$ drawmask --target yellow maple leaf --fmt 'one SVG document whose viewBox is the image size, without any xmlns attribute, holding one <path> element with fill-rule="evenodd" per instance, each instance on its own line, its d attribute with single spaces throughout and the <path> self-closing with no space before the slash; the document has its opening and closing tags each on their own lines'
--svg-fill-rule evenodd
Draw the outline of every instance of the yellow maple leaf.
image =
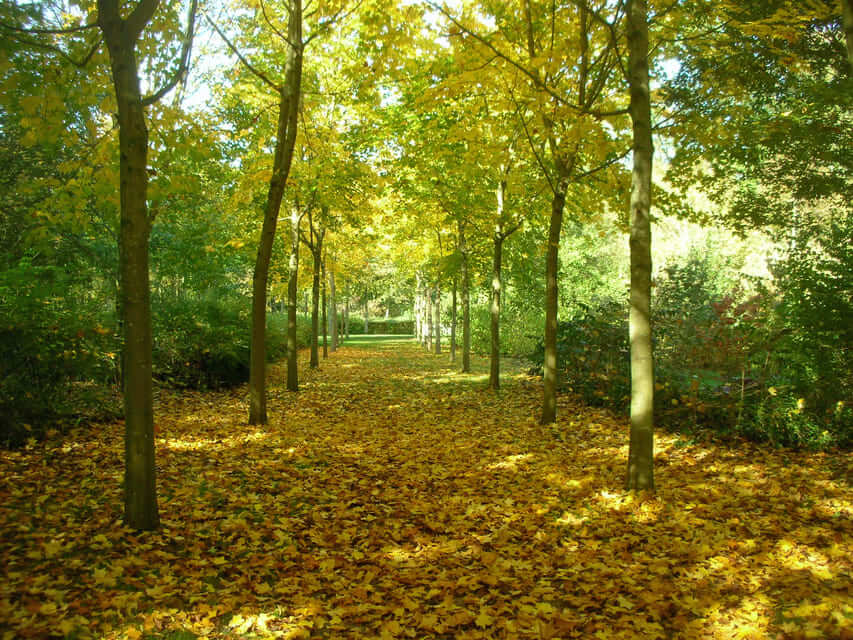
<svg viewBox="0 0 853 640">
<path fill-rule="evenodd" d="M 494 623 L 494 618 L 490 615 L 489 615 L 485 609 L 481 609 L 478 615 L 475 619 L 475 623 L 478 627 L 483 628 L 490 626 Z"/>
</svg>

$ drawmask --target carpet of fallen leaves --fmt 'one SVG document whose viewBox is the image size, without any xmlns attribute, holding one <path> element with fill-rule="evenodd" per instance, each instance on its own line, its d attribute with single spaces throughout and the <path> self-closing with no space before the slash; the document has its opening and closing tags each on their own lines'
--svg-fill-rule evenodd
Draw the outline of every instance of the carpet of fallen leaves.
<svg viewBox="0 0 853 640">
<path fill-rule="evenodd" d="M 627 438 L 626 421 L 561 398 L 559 424 L 544 429 L 537 424 L 541 382 L 509 370 L 501 393 L 486 391 L 483 361 L 472 374 L 459 374 L 445 356 L 427 355 L 412 341 L 341 347 L 317 372 L 304 369 L 299 394 L 284 391 L 282 367 L 271 367 L 270 424 L 265 428 L 246 426 L 245 389 L 221 393 L 160 393 L 157 409 L 159 489 L 162 526 L 158 532 L 137 533 L 121 525 L 122 424 L 99 425 L 0 455 L 0 633 L 3 639 L 36 637 L 161 639 L 222 638 L 853 638 L 853 593 L 850 460 L 840 455 L 793 453 L 746 444 L 734 447 L 681 442 L 676 436 L 658 436 L 656 497 L 633 497 L 622 490 Z"/>
</svg>

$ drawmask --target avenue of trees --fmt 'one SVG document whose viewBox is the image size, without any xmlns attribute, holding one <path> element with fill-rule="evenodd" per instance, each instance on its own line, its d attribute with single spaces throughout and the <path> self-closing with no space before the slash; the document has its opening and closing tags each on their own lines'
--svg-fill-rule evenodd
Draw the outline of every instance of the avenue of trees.
<svg viewBox="0 0 853 640">
<path fill-rule="evenodd" d="M 500 357 L 524 357 L 543 382 L 539 422 L 564 430 L 556 398 L 563 392 L 631 416 L 625 485 L 631 490 L 654 490 L 653 429 L 749 436 L 776 445 L 825 448 L 853 443 L 853 242 L 853 8 L 850 0 L 713 2 L 702 0 L 392 2 L 388 0 L 189 0 L 181 2 L 6 2 L 0 10 L 0 424 L 3 445 L 16 445 L 68 424 L 122 416 L 125 421 L 125 519 L 135 529 L 157 528 L 154 385 L 207 388 L 247 383 L 248 422 L 267 424 L 267 362 L 287 359 L 287 390 L 299 393 L 298 349 L 310 348 L 309 367 L 319 367 L 349 334 L 405 331 L 467 374 L 473 352 L 490 358 L 484 393 L 501 393 Z"/>
</svg>

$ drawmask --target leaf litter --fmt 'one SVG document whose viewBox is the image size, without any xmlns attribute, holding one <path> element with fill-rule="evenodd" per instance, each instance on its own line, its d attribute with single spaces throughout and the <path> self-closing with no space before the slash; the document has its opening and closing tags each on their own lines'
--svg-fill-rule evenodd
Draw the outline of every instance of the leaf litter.
<svg viewBox="0 0 853 640">
<path fill-rule="evenodd" d="M 537 422 L 542 383 L 510 367 L 499 393 L 485 389 L 486 362 L 476 359 L 473 374 L 459 374 L 446 357 L 427 354 L 411 341 L 364 348 L 343 347 L 313 372 L 304 366 L 299 394 L 284 391 L 284 366 L 270 367 L 270 424 L 264 428 L 246 425 L 245 388 L 227 392 L 161 392 L 156 412 L 160 531 L 137 533 L 121 525 L 123 424 L 98 425 L 0 454 L 0 637 L 4 640 L 47 637 L 128 639 L 255 638 L 853 638 L 853 497 L 850 460 L 842 455 L 780 451 L 752 444 L 685 443 L 673 435 L 657 434 L 656 495 L 634 496 L 622 490 L 627 451 L 627 420 L 561 397 L 558 424 L 543 428 Z"/>
</svg>

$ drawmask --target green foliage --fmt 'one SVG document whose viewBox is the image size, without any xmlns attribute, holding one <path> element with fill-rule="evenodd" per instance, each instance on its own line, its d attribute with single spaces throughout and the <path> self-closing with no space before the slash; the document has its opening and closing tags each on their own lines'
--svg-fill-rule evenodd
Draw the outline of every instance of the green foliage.
<svg viewBox="0 0 853 640">
<path fill-rule="evenodd" d="M 368 326 L 369 334 L 374 335 L 412 335 L 414 332 L 414 322 L 411 318 L 403 316 L 404 317 L 378 318 L 375 319 L 368 317 Z M 364 318 L 350 313 L 349 322 L 350 334 L 364 334 Z"/>
<path fill-rule="evenodd" d="M 198 297 L 159 297 L 153 304 L 154 345 L 153 356 L 155 377 L 167 385 L 184 388 L 212 389 L 239 385 L 248 381 L 249 343 L 249 302 L 244 298 L 231 295 L 224 297 L 210 295 Z M 271 313 L 267 315 L 267 357 L 271 362 L 286 357 L 287 314 Z M 310 338 L 310 318 L 299 314 L 297 321 L 297 343 L 300 348 L 308 345 Z"/>
<path fill-rule="evenodd" d="M 779 293 L 779 303 L 776 320 L 778 336 L 775 352 L 785 365 L 776 372 L 782 383 L 790 385 L 798 396 L 807 398 L 810 404 L 821 411 L 831 410 L 838 401 L 850 401 L 853 396 L 853 322 L 853 248 L 849 240 L 853 235 L 853 214 L 830 220 L 824 227 L 797 228 L 792 236 L 786 257 L 775 264 L 773 269 Z"/>
<path fill-rule="evenodd" d="M 798 251 L 776 265 L 778 293 L 745 294 L 734 282 L 732 266 L 712 254 L 701 257 L 694 253 L 666 269 L 657 286 L 653 310 L 656 374 L 655 413 L 658 426 L 679 429 L 709 429 L 724 435 L 736 434 L 782 446 L 817 449 L 853 445 L 853 421 L 850 407 L 849 322 L 850 251 L 845 243 L 837 243 L 815 252 Z M 630 383 L 627 318 L 625 304 L 613 302 L 589 309 L 558 326 L 558 354 L 564 386 L 589 404 L 628 411 Z M 543 355 L 541 342 L 531 358 L 541 365 Z"/>
<path fill-rule="evenodd" d="M 581 397 L 588 405 L 626 408 L 629 391 L 627 314 L 624 306 L 614 302 L 594 308 L 583 308 L 582 313 L 568 321 L 559 323 L 557 345 L 560 374 L 567 388 Z M 544 346 L 541 340 L 529 358 L 541 367 L 544 356 Z"/>
<path fill-rule="evenodd" d="M 28 256 L 0 273 L 0 423 L 0 443 L 15 445 L 32 436 L 36 436 L 49 427 L 75 419 L 82 414 L 94 419 L 114 414 L 115 407 L 103 402 L 105 387 L 116 380 L 119 345 L 108 318 L 95 305 L 83 303 L 71 293 L 81 295 L 85 292 L 85 275 L 71 273 L 58 267 L 37 265 Z"/>
<path fill-rule="evenodd" d="M 541 310 L 533 308 L 518 308 L 512 307 L 503 311 L 501 319 L 500 332 L 501 351 L 503 355 L 513 357 L 526 357 L 536 350 L 537 346 L 541 341 L 541 336 L 543 323 Z M 486 354 L 490 353 L 491 335 L 491 318 L 489 308 L 483 305 L 477 305 L 471 307 L 471 324 L 472 350 L 477 353 Z M 458 337 L 461 341 L 461 313 L 460 324 L 457 330 Z"/>
</svg>

